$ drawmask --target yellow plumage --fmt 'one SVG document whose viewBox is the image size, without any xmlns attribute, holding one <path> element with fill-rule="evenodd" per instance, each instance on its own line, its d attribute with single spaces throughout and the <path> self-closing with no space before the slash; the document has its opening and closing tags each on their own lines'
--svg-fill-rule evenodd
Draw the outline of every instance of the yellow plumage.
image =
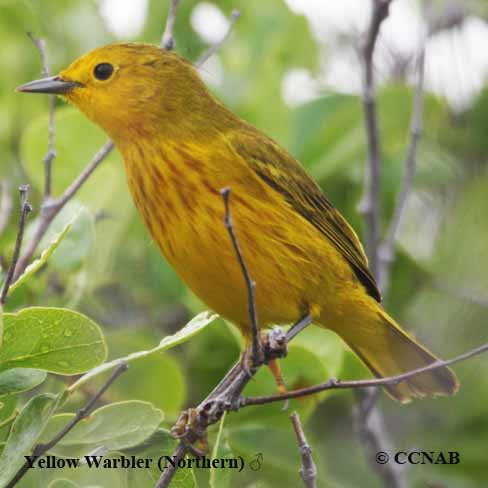
<svg viewBox="0 0 488 488">
<path fill-rule="evenodd" d="M 231 210 L 235 229 L 245 261 L 256 284 L 256 303 L 260 326 L 292 322 L 307 312 L 313 313 L 315 323 L 336 331 L 377 376 L 395 375 L 433 362 L 436 358 L 406 334 L 381 307 L 379 292 L 356 234 L 295 159 L 273 141 L 228 110 L 210 94 L 192 66 L 177 56 L 150 45 L 136 44 L 118 44 L 104 47 L 85 55 L 60 74 L 60 80 L 76 86 L 65 93 L 66 97 L 109 134 L 123 155 L 130 189 L 137 207 L 155 241 L 168 261 L 193 291 L 215 311 L 234 322 L 246 336 L 250 333 L 245 283 L 224 225 L 224 206 L 219 190 L 231 187 Z M 416 396 L 454 393 L 458 387 L 455 375 L 447 368 L 442 368 L 410 379 L 389 389 L 391 395 L 402 402 Z M 107 79 L 97 79 L 96 68 L 107 63 L 114 70 Z"/>
</svg>

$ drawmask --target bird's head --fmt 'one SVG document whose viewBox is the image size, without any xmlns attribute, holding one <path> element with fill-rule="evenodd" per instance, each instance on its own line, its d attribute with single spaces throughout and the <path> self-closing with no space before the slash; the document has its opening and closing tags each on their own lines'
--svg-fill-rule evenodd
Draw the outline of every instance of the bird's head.
<svg viewBox="0 0 488 488">
<path fill-rule="evenodd" d="M 189 115 L 204 111 L 211 97 L 192 65 L 177 55 L 153 45 L 138 43 L 126 43 L 124 44 L 112 44 L 96 49 L 84 55 L 75 61 L 67 68 L 55 76 L 30 82 L 18 87 L 19 92 L 56 94 L 72 103 L 106 131 L 117 143 L 132 136 L 140 137 L 153 135 L 164 127 L 181 127 Z"/>
</svg>

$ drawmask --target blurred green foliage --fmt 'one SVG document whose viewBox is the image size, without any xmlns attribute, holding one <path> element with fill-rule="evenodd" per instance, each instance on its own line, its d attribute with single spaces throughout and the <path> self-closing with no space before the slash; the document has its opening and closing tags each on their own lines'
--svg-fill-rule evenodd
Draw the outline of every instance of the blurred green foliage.
<svg viewBox="0 0 488 488">
<path fill-rule="evenodd" d="M 55 243 L 50 255 L 11 295 L 6 308 L 4 344 L 0 352 L 0 369 L 5 354 L 22 352 L 7 334 L 18 315 L 9 314 L 34 305 L 78 310 L 87 316 L 45 318 L 38 320 L 39 307 L 22 313 L 34 314 L 21 340 L 42 332 L 42 319 L 98 335 L 102 333 L 87 317 L 100 324 L 104 336 L 88 355 L 80 354 L 71 369 L 62 367 L 67 358 L 51 358 L 58 366 L 26 362 L 19 365 L 37 370 L 8 369 L 0 374 L 0 441 L 16 435 L 12 427 L 15 412 L 21 411 L 13 426 L 22 426 L 24 436 L 0 458 L 0 486 L 16 470 L 19 452 L 30 448 L 47 424 L 43 439 L 85 401 L 91 389 L 77 391 L 65 404 L 48 392 L 62 392 L 66 385 L 59 375 L 45 379 L 44 369 L 61 375 L 82 372 L 103 361 L 105 340 L 111 359 L 156 346 L 163 336 L 171 335 L 205 306 L 192 296 L 160 256 L 135 211 L 128 192 L 121 158 L 115 150 L 53 223 L 38 252 Z M 385 304 L 395 317 L 444 358 L 486 341 L 488 310 L 488 198 L 487 87 L 464 113 L 453 113 L 444 99 L 427 94 L 415 189 L 408 206 Z M 223 70 L 222 83 L 210 87 L 230 108 L 280 142 L 303 163 L 359 233 L 363 225 L 356 208 L 362 193 L 363 167 L 366 152 L 361 99 L 357 96 L 325 91 L 313 101 L 292 108 L 286 105 L 279 89 L 288 70 L 301 67 L 317 74 L 324 48 L 311 35 L 306 19 L 291 12 L 281 0 L 216 1 L 226 16 L 237 6 L 242 14 L 231 37 L 217 54 Z M 96 1 L 66 0 L 0 0 L 0 71 L 0 179 L 8 184 L 15 209 L 0 239 L 1 254 L 8 263 L 14 244 L 18 206 L 14 189 L 21 183 L 31 183 L 31 199 L 37 212 L 43 191 L 43 158 L 47 149 L 47 99 L 14 94 L 15 86 L 40 76 L 38 53 L 24 32 L 29 31 L 45 39 L 53 74 L 89 49 L 116 40 L 106 27 Z M 262 468 L 256 472 L 247 468 L 241 473 L 181 469 L 173 485 L 177 487 L 299 487 L 300 456 L 288 417 L 293 408 L 300 412 L 319 472 L 319 487 L 376 487 L 380 481 L 368 466 L 351 421 L 356 397 L 350 392 L 335 392 L 292 401 L 287 413 L 280 404 L 244 409 L 210 430 L 210 445 L 219 456 L 240 455 L 249 463 L 262 453 Z M 95 419 L 108 415 L 98 438 L 90 439 L 80 425 L 75 452 L 88 452 L 101 443 L 116 456 L 118 452 L 156 458 L 171 451 L 175 444 L 163 428 L 169 428 L 182 408 L 197 404 L 215 385 L 238 356 L 242 344 L 230 325 L 219 319 L 185 345 L 138 360 L 104 395 L 104 402 L 116 402 L 93 413 Z M 410 486 L 480 487 L 487 483 L 488 469 L 486 463 L 488 375 L 480 358 L 456 367 L 463 388 L 455 398 L 424 400 L 401 408 L 382 395 L 380 402 L 395 450 L 460 451 L 461 463 L 455 466 L 412 465 L 407 472 Z M 333 333 L 312 328 L 298 337 L 282 367 L 289 388 L 302 387 L 335 376 L 345 379 L 365 377 L 366 370 Z M 382 87 L 377 97 L 383 146 L 382 209 L 384 226 L 392 213 L 403 172 L 412 102 L 412 88 L 397 81 Z M 53 190 L 58 196 L 84 167 L 107 137 L 74 109 L 57 101 Z M 154 487 L 158 470 L 90 470 L 85 467 L 75 470 L 32 470 L 19 486 L 83 487 L 90 486 Z M 189 22 L 197 0 L 181 1 L 176 27 L 177 51 L 193 61 L 206 47 Z M 169 2 L 150 0 L 145 25 L 137 40 L 159 43 Z M 275 391 L 269 371 L 263 369 L 245 391 L 251 396 Z M 111 440 L 132 422 L 137 433 L 132 444 L 102 442 L 104 432 Z M 49 419 L 53 404 L 67 412 Z M 26 241 L 36 226 L 34 214 L 27 229 Z M 79 334 L 57 336 L 70 342 Z M 56 239 L 68 224 L 70 228 L 58 243 Z M 212 77 L 212 68 L 204 67 L 201 72 Z M 61 443 L 56 454 L 68 455 Z"/>
</svg>

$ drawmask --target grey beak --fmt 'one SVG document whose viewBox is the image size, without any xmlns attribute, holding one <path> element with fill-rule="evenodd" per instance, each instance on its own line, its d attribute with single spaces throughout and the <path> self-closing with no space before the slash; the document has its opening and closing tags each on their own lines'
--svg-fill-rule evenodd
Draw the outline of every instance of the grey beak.
<svg viewBox="0 0 488 488">
<path fill-rule="evenodd" d="M 17 92 L 35 93 L 56 94 L 65 94 L 71 91 L 76 87 L 83 86 L 79 83 L 71 81 L 65 81 L 56 76 L 51 76 L 53 77 L 44 78 L 27 83 L 16 88 Z"/>
</svg>

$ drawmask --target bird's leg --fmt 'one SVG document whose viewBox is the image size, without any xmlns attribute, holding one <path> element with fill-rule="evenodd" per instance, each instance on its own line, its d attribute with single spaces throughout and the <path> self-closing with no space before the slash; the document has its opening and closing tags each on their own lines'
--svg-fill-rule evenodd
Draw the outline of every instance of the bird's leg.
<svg viewBox="0 0 488 488">
<path fill-rule="evenodd" d="M 268 367 L 274 378 L 276 383 L 278 392 L 282 394 L 286 393 L 287 391 L 284 380 L 281 367 L 278 359 L 271 359 L 268 363 Z"/>
<path fill-rule="evenodd" d="M 286 335 L 280 327 L 274 327 L 270 332 L 262 336 L 262 342 L 264 347 L 265 359 L 270 370 L 275 380 L 279 394 L 283 394 L 286 393 L 287 389 L 284 381 L 280 364 L 278 360 L 280 358 L 286 357 L 288 351 L 287 348 L 287 342 Z M 288 405 L 288 401 L 286 401 L 284 407 L 285 410 Z"/>
</svg>

